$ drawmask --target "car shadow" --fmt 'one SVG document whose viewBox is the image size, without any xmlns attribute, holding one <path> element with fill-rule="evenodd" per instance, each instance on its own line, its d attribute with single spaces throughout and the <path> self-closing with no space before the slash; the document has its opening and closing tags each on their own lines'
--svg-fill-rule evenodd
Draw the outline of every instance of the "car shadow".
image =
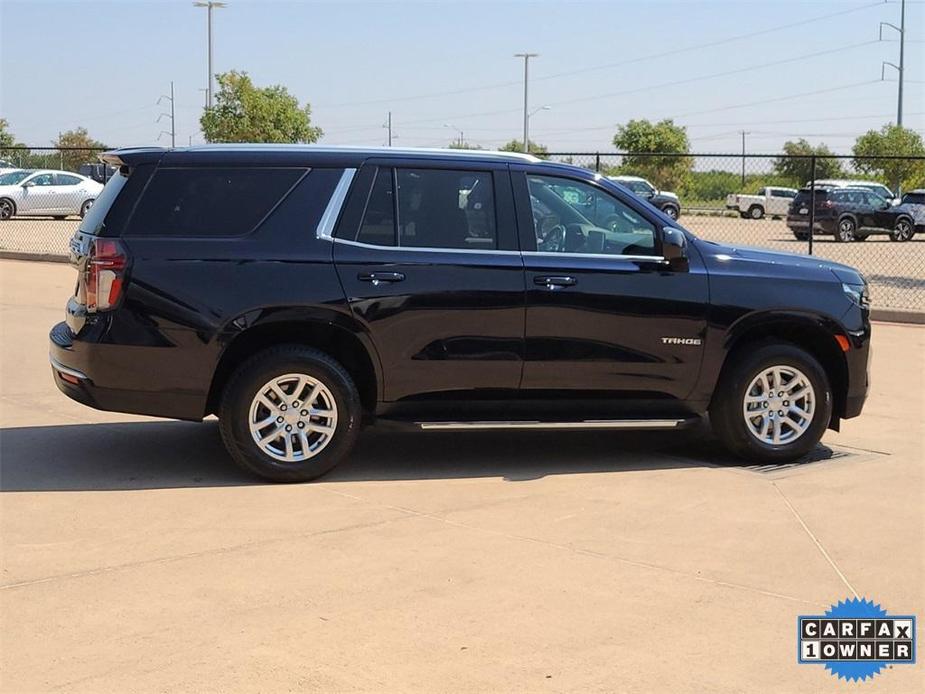
<svg viewBox="0 0 925 694">
<path fill-rule="evenodd" d="M 371 426 L 364 431 L 351 457 L 322 479 L 329 483 L 368 481 L 501 477 L 508 481 L 527 481 L 551 475 L 742 465 L 722 450 L 704 427 L 668 432 L 560 432 L 510 431 L 437 433 L 403 432 Z M 225 452 L 215 420 L 198 423 L 166 421 L 23 427 L 0 430 L 0 492 L 121 490 L 256 485 L 267 483 L 237 469 Z"/>
</svg>

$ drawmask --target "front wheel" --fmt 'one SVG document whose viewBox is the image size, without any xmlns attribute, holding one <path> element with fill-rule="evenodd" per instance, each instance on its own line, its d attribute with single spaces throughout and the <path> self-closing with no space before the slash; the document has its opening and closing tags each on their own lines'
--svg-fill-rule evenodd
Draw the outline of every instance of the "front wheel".
<svg viewBox="0 0 925 694">
<path fill-rule="evenodd" d="M 710 408 L 711 423 L 716 435 L 731 452 L 743 459 L 765 463 L 785 463 L 798 459 L 815 447 L 826 430 L 832 414 L 832 393 L 827 375 L 817 360 L 805 351 L 791 344 L 772 342 L 735 356 L 722 377 Z"/>
<path fill-rule="evenodd" d="M 671 205 L 667 205 L 663 208 L 663 212 L 669 217 L 674 220 L 676 220 L 680 217 L 679 209 Z"/>
<path fill-rule="evenodd" d="M 237 464 L 247 471 L 272 481 L 283 482 L 307 481 L 325 474 L 347 456 L 354 446 L 361 424 L 361 405 L 356 387 L 351 377 L 338 362 L 320 351 L 300 345 L 285 345 L 258 353 L 235 371 L 224 390 L 219 413 L 221 434 L 226 447 Z"/>
<path fill-rule="evenodd" d="M 12 218 L 15 213 L 15 207 L 11 200 L 4 199 L 0 199 L 0 220 L 4 221 Z"/>
<path fill-rule="evenodd" d="M 896 223 L 893 230 L 890 235 L 891 240 L 897 242 L 905 242 L 911 240 L 914 234 L 914 226 L 910 219 L 900 218 Z"/>
</svg>

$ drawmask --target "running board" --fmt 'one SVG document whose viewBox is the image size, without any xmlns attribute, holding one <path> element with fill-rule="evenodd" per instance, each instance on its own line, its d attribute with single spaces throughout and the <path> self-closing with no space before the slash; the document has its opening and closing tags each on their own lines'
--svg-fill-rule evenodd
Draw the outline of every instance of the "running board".
<svg viewBox="0 0 925 694">
<path fill-rule="evenodd" d="M 675 429 L 697 421 L 697 417 L 687 419 L 650 419 L 592 420 L 557 422 L 551 421 L 468 421 L 446 422 L 416 422 L 422 430 L 456 431 L 460 430 L 533 429 L 559 430 L 564 429 L 586 430 L 607 429 L 626 429 L 635 430 L 658 429 Z"/>
</svg>

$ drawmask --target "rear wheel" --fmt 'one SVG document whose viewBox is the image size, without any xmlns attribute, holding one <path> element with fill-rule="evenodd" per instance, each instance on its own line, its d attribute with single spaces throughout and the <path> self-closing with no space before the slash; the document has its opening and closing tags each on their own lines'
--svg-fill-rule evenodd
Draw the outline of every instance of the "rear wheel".
<svg viewBox="0 0 925 694">
<path fill-rule="evenodd" d="M 666 215 L 675 220 L 679 219 L 679 209 L 672 205 L 666 205 L 662 210 Z"/>
<path fill-rule="evenodd" d="M 751 219 L 757 220 L 763 218 L 765 213 L 764 208 L 759 205 L 752 205 L 748 210 L 748 214 Z"/>
<path fill-rule="evenodd" d="M 840 242 L 851 242 L 856 240 L 856 232 L 857 228 L 854 219 L 850 217 L 844 217 L 839 220 L 835 233 L 835 239 Z"/>
<path fill-rule="evenodd" d="M 914 235 L 914 226 L 911 220 L 904 218 L 899 218 L 896 223 L 893 230 L 890 235 L 891 240 L 897 242 L 905 242 L 911 240 Z"/>
<path fill-rule="evenodd" d="M 325 474 L 347 456 L 354 446 L 361 425 L 361 407 L 357 390 L 350 376 L 336 360 L 318 350 L 298 345 L 287 345 L 260 352 L 237 369 L 224 389 L 219 414 L 222 437 L 227 449 L 237 464 L 247 471 L 272 481 L 285 482 L 307 481 Z"/>
<path fill-rule="evenodd" d="M 793 234 L 795 239 L 799 241 L 807 241 L 809 237 L 808 232 L 802 232 L 794 231 Z"/>
<path fill-rule="evenodd" d="M 832 392 L 826 373 L 817 360 L 802 349 L 787 343 L 765 343 L 755 349 L 732 356 L 734 360 L 724 372 L 710 410 L 711 423 L 717 436 L 731 452 L 744 459 L 772 463 L 790 462 L 801 457 L 815 447 L 827 428 L 832 412 Z"/>
</svg>

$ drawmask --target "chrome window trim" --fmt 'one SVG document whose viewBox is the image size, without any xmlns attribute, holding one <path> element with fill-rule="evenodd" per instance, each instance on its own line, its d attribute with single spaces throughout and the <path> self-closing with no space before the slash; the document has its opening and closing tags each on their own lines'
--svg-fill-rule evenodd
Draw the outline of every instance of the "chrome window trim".
<svg viewBox="0 0 925 694">
<path fill-rule="evenodd" d="M 387 246 L 372 244 L 339 238 L 332 238 L 332 242 L 379 251 L 402 251 L 438 253 L 488 254 L 489 255 L 520 255 L 520 251 L 512 250 L 482 249 L 450 248 L 428 247 L 400 246 Z"/>
<path fill-rule="evenodd" d="M 616 254 L 600 254 L 561 252 L 540 251 L 523 251 L 523 256 L 540 257 L 547 257 L 556 258 L 560 257 L 581 258 L 608 259 L 636 261 L 653 262 L 660 264 L 668 264 L 668 260 L 664 256 L 648 255 Z"/>
<path fill-rule="evenodd" d="M 316 238 L 331 241 L 333 240 L 333 233 L 336 223 L 344 204 L 347 194 L 357 170 L 356 168 L 346 168 L 334 190 L 316 229 Z"/>
</svg>

